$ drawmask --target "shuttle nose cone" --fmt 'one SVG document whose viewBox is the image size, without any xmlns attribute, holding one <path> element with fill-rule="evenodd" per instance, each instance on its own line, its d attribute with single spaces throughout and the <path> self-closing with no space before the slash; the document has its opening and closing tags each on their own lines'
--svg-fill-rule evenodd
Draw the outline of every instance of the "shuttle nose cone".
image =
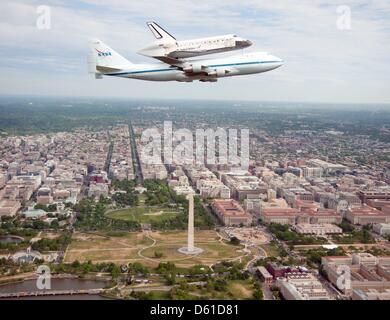
<svg viewBox="0 0 390 320">
<path fill-rule="evenodd" d="M 249 40 L 241 38 L 238 38 L 238 40 L 236 40 L 236 46 L 240 48 L 244 48 L 248 47 L 252 45 L 252 42 Z"/>
</svg>

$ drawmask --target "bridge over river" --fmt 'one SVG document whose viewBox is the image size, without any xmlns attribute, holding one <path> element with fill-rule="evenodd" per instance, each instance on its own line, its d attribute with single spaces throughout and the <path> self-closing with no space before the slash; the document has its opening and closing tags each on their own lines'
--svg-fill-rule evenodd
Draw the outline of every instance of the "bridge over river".
<svg viewBox="0 0 390 320">
<path fill-rule="evenodd" d="M 43 291 L 24 292 L 8 293 L 0 293 L 0 299 L 13 298 L 33 297 L 44 296 L 70 295 L 78 295 L 89 294 L 93 295 L 100 294 L 105 289 L 89 289 L 85 290 L 71 290 L 47 291 L 41 290 Z"/>
</svg>

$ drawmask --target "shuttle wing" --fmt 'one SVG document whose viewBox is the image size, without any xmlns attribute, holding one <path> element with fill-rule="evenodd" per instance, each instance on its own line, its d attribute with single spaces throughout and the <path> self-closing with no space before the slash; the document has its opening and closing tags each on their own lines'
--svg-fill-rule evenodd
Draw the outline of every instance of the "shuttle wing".
<svg viewBox="0 0 390 320">
<path fill-rule="evenodd" d="M 182 65 L 183 62 L 178 59 L 173 58 L 166 56 L 155 56 L 157 57 L 152 57 L 159 60 L 172 66 L 178 66 Z"/>
</svg>

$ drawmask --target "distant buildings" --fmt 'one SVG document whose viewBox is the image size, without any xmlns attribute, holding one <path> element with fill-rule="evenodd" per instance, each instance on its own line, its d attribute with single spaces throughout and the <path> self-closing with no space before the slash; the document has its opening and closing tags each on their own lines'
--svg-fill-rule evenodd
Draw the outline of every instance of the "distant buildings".
<svg viewBox="0 0 390 320">
<path fill-rule="evenodd" d="M 329 234 L 341 234 L 343 230 L 339 227 L 335 225 L 331 224 L 312 224 L 302 223 L 304 224 L 300 224 L 294 225 L 292 226 L 292 230 L 296 231 L 297 233 L 309 235 L 323 236 Z"/>
<path fill-rule="evenodd" d="M 273 277 L 268 271 L 265 267 L 261 266 L 259 267 L 257 267 L 256 272 L 260 279 L 267 284 L 271 284 L 273 281 Z"/>
<path fill-rule="evenodd" d="M 383 199 L 385 200 L 379 199 L 370 199 L 366 200 L 366 202 L 367 205 L 379 210 L 382 210 L 386 208 L 386 207 L 390 207 L 390 200 Z"/>
<path fill-rule="evenodd" d="M 309 273 L 305 273 L 301 272 L 297 273 L 293 272 L 291 273 L 287 273 L 284 278 L 277 278 L 276 284 L 285 300 L 330 300 L 330 296 L 319 280 L 313 275 Z"/>
<path fill-rule="evenodd" d="M 380 190 L 381 189 L 377 189 L 375 190 L 371 190 L 365 191 L 367 190 L 362 190 L 358 192 L 358 195 L 363 203 L 367 203 L 368 200 L 390 200 L 390 189 L 386 189 Z"/>
<path fill-rule="evenodd" d="M 258 177 L 251 175 L 247 172 L 228 172 L 222 174 L 222 181 L 230 190 L 230 196 L 240 201 L 241 200 L 248 198 L 248 196 L 258 196 L 261 194 L 267 194 L 267 186 L 263 183 L 262 183 Z"/>
<path fill-rule="evenodd" d="M 0 217 L 3 216 L 13 216 L 18 212 L 21 207 L 21 205 L 20 201 L 10 200 L 0 200 Z"/>
<path fill-rule="evenodd" d="M 267 263 L 266 267 L 267 271 L 271 274 L 274 280 L 286 276 L 286 274 L 293 273 L 307 273 L 307 268 L 303 269 L 299 267 L 285 266 L 277 264 L 279 263 L 273 262 L 269 262 L 271 263 Z"/>
<path fill-rule="evenodd" d="M 346 171 L 347 169 L 347 167 L 343 165 L 339 164 L 335 164 L 325 161 L 318 159 L 311 159 L 306 161 L 306 165 L 314 167 L 321 168 L 325 174 L 329 174 L 334 173 L 337 171 Z"/>
<path fill-rule="evenodd" d="M 345 213 L 345 218 L 353 224 L 364 225 L 379 223 L 390 223 L 390 208 L 386 208 L 382 211 L 381 211 L 369 206 L 365 205 L 364 206 L 348 208 Z"/>
<path fill-rule="evenodd" d="M 175 186 L 177 187 L 173 187 L 173 191 L 174 190 L 176 194 L 181 195 L 186 195 L 195 194 L 195 193 L 194 189 L 190 186 Z"/>
<path fill-rule="evenodd" d="M 296 209 L 292 208 L 266 208 L 261 210 L 260 219 L 261 219 L 263 223 L 270 224 L 270 223 L 287 224 L 292 225 L 297 223 L 297 221 L 296 220 L 300 212 Z"/>
<path fill-rule="evenodd" d="M 88 197 L 98 199 L 101 197 L 107 197 L 109 192 L 109 188 L 108 184 L 104 183 L 91 183 L 88 189 Z"/>
<path fill-rule="evenodd" d="M 129 134 L 127 125 L 118 125 L 111 128 L 98 131 L 93 131 L 83 128 L 79 128 L 72 132 L 62 132 L 45 135 L 36 135 L 15 137 L 11 136 L 6 138 L 0 146 L 0 195 L 1 207 L 0 211 L 4 214 L 14 214 L 23 206 L 34 206 L 35 203 L 45 205 L 67 203 L 65 202 L 75 203 L 84 195 L 94 197 L 107 196 L 110 182 L 105 170 L 110 167 L 110 175 L 116 179 L 133 179 L 133 173 Z M 113 145 L 111 154 L 109 145 Z M 85 193 L 81 194 L 85 189 Z"/>
<path fill-rule="evenodd" d="M 180 166 L 179 166 L 171 173 L 169 178 L 168 181 L 168 185 L 179 195 L 184 195 L 195 194 L 195 190 L 190 186 L 189 180 Z"/>
<path fill-rule="evenodd" d="M 342 216 L 334 210 L 327 210 L 323 209 L 313 210 L 299 210 L 295 208 L 273 208 L 269 207 L 271 208 L 266 208 L 261 211 L 260 218 L 263 222 L 267 224 L 272 223 L 287 224 L 292 225 L 305 223 L 308 224 L 337 224 L 342 222 Z"/>
<path fill-rule="evenodd" d="M 107 172 L 106 172 L 102 170 L 97 171 L 98 170 L 91 172 L 88 177 L 89 181 L 88 193 L 88 197 L 98 199 L 101 197 L 107 197 L 109 193 L 109 182 Z"/>
<path fill-rule="evenodd" d="M 352 295 L 352 300 L 390 300 L 390 289 L 382 289 L 378 288 L 380 289 L 370 289 L 366 290 L 362 289 L 357 289 L 353 290 Z"/>
<path fill-rule="evenodd" d="M 384 236 L 390 235 L 390 223 L 378 223 L 373 225 L 373 231 L 379 234 L 379 235 Z"/>
<path fill-rule="evenodd" d="M 117 180 L 132 180 L 135 178 L 133 164 L 132 154 L 130 142 L 129 127 L 126 123 L 122 125 L 119 125 L 111 130 L 111 136 L 114 138 L 110 164 L 109 167 L 109 174 L 110 178 Z"/>
<path fill-rule="evenodd" d="M 51 191 L 51 189 L 47 187 L 43 187 L 39 189 L 37 193 L 37 204 L 41 204 L 45 205 L 50 204 L 53 202 L 53 197 Z"/>
<path fill-rule="evenodd" d="M 5 186 L 6 180 L 6 175 L 4 173 L 0 172 L 0 189 L 1 189 Z"/>
<path fill-rule="evenodd" d="M 330 282 L 337 287 L 342 292 L 353 299 L 359 300 L 378 299 L 387 299 L 390 288 L 390 257 L 376 257 L 368 253 L 355 253 L 350 256 L 328 256 L 322 258 L 322 267 Z M 350 281 L 340 283 L 339 278 L 342 273 L 346 277 L 350 275 Z"/>
<path fill-rule="evenodd" d="M 248 198 L 244 200 L 244 204 L 247 211 L 254 214 L 254 215 L 258 217 L 261 213 L 263 209 L 270 208 L 289 208 L 288 204 L 287 203 L 284 199 L 280 198 L 278 199 L 271 197 L 268 194 L 268 201 L 264 201 L 263 198 L 256 198 L 248 197 Z"/>
<path fill-rule="evenodd" d="M 214 199 L 211 204 L 212 210 L 223 223 L 228 226 L 238 226 L 242 225 L 249 226 L 252 222 L 252 216 L 245 212 L 245 211 L 237 201 L 230 199 L 226 200 L 222 199 Z"/>
<path fill-rule="evenodd" d="M 278 288 L 284 299 L 289 300 L 329 300 L 330 297 L 327 291 L 319 280 L 312 274 L 311 274 L 307 268 L 299 266 L 295 267 L 289 266 L 283 266 L 273 262 L 269 262 L 264 269 L 264 267 L 260 267 L 257 269 L 257 273 L 262 280 L 269 284 L 275 281 L 275 284 Z"/>
<path fill-rule="evenodd" d="M 161 180 L 167 179 L 168 175 L 167 171 L 164 165 L 155 165 L 143 163 L 141 160 L 142 173 L 144 179 Z"/>
<path fill-rule="evenodd" d="M 323 174 L 323 168 L 319 167 L 306 167 L 306 166 L 302 168 L 303 170 L 303 176 L 306 178 L 313 178 L 311 177 L 317 178 L 321 178 Z"/>
<path fill-rule="evenodd" d="M 281 194 L 287 202 L 288 204 L 292 205 L 296 200 L 309 201 L 313 201 L 314 197 L 312 193 L 303 188 L 297 187 L 298 188 L 293 188 L 283 189 L 281 193 Z"/>
<path fill-rule="evenodd" d="M 150 157 L 149 153 L 145 149 L 147 142 L 144 142 L 139 139 L 136 142 L 137 146 L 137 150 L 140 160 L 141 169 L 143 177 L 146 180 L 152 179 L 153 180 L 163 180 L 168 178 L 168 173 L 165 166 L 161 160 L 161 155 L 155 155 L 154 157 Z M 159 159 L 154 159 L 157 157 Z"/>
<path fill-rule="evenodd" d="M 200 196 L 204 198 L 215 198 L 230 199 L 230 189 L 221 181 L 215 176 L 215 174 L 208 169 L 202 166 L 191 166 L 184 168 L 184 170 L 188 177 L 190 181 L 196 188 L 199 192 Z"/>
</svg>

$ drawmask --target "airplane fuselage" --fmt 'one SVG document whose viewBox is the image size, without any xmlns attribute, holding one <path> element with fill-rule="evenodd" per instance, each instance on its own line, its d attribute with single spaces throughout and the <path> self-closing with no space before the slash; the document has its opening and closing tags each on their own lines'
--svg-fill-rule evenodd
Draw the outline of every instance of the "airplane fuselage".
<svg viewBox="0 0 390 320">
<path fill-rule="evenodd" d="M 178 66 L 169 66 L 165 63 L 145 64 L 131 64 L 127 66 L 122 66 L 120 71 L 104 73 L 102 75 L 152 81 L 170 81 L 191 82 L 195 80 L 215 82 L 217 78 L 261 73 L 275 69 L 279 67 L 283 64 L 282 60 L 269 54 L 260 52 L 215 59 L 200 59 L 184 61 L 182 65 Z"/>
</svg>

